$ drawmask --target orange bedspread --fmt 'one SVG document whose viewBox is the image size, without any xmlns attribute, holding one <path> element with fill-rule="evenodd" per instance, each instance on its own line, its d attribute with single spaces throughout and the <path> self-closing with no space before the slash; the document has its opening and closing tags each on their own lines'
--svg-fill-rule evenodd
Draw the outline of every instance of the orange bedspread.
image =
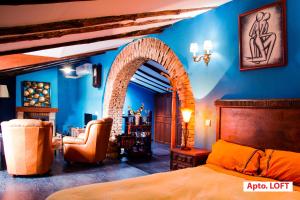
<svg viewBox="0 0 300 200">
<path fill-rule="evenodd" d="M 66 199 L 77 200 L 94 199 L 117 200 L 121 199 L 124 200 L 146 200 L 161 199 L 165 200 L 182 199 L 216 199 L 220 200 L 225 199 L 261 199 L 265 200 L 272 199 L 281 199 L 285 200 L 300 199 L 300 192 L 280 193 L 271 192 L 267 193 L 261 193 L 257 192 L 253 193 L 249 193 L 243 192 L 243 182 L 245 179 L 262 180 L 268 181 L 272 179 L 269 179 L 249 176 L 223 169 L 219 167 L 210 165 L 206 165 L 204 166 L 157 174 L 141 177 L 105 183 L 94 184 L 67 189 L 57 192 L 46 198 L 49 200 L 59 200 Z M 299 189 L 295 187 L 294 190 Z"/>
</svg>

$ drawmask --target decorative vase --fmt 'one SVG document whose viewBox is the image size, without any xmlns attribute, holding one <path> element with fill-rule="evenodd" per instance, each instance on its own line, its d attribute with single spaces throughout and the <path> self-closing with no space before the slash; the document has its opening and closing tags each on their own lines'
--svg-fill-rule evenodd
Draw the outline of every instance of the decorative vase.
<svg viewBox="0 0 300 200">
<path fill-rule="evenodd" d="M 141 116 L 137 114 L 136 116 L 135 114 L 135 125 L 139 125 L 140 123 L 140 118 Z"/>
</svg>

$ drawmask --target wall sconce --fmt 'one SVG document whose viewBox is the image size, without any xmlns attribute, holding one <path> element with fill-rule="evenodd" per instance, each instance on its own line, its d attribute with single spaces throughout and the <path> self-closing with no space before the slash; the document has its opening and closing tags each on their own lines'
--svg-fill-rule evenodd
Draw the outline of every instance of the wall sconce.
<svg viewBox="0 0 300 200">
<path fill-rule="evenodd" d="M 210 61 L 211 52 L 212 48 L 212 42 L 209 40 L 205 40 L 203 44 L 204 54 L 202 55 L 197 55 L 197 54 L 199 51 L 199 45 L 196 43 L 191 43 L 190 46 L 190 52 L 193 53 L 193 58 L 194 62 L 200 62 L 202 58 L 204 62 L 207 66 Z"/>
<path fill-rule="evenodd" d="M 9 98 L 9 94 L 7 85 L 0 85 L 0 98 Z"/>
<path fill-rule="evenodd" d="M 189 122 L 191 117 L 192 111 L 191 109 L 186 108 L 182 108 L 181 110 L 184 123 L 185 123 L 185 129 L 183 130 L 184 142 L 184 146 L 181 147 L 182 150 L 189 150 L 192 148 L 188 147 L 187 146 L 187 142 L 189 134 L 188 125 Z"/>
</svg>

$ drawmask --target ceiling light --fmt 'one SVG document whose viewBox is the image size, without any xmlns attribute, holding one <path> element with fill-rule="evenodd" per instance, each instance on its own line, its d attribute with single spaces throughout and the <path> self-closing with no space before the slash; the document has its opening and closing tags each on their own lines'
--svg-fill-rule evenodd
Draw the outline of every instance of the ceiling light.
<svg viewBox="0 0 300 200">
<path fill-rule="evenodd" d="M 62 68 L 60 68 L 61 72 L 62 70 L 64 74 L 69 74 L 75 71 L 75 69 L 73 69 L 71 65 L 66 65 Z"/>
</svg>

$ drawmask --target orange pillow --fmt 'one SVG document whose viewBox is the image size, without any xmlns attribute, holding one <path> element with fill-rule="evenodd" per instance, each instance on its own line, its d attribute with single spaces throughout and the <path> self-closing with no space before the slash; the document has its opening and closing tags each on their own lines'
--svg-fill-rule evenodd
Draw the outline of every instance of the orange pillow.
<svg viewBox="0 0 300 200">
<path fill-rule="evenodd" d="M 250 175 L 254 175 L 258 174 L 259 165 L 260 159 L 263 155 L 263 151 L 249 147 L 231 143 L 222 140 L 218 140 L 212 147 L 212 151 L 209 155 L 208 160 L 207 158 L 207 163 L 221 166 L 227 169 L 233 170 L 246 174 Z"/>
<path fill-rule="evenodd" d="M 265 151 L 266 155 L 262 157 L 260 162 L 261 176 L 262 176 L 283 181 L 293 181 L 295 185 L 300 185 L 300 153 L 293 152 L 287 151 L 274 150 L 270 149 L 266 149 Z"/>
</svg>

